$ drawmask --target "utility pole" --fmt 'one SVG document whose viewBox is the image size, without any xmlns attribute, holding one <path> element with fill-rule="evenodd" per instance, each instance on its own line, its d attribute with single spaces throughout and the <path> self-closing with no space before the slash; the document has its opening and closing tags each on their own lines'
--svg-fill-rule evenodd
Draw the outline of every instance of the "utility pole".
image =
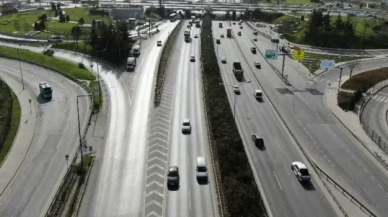
<svg viewBox="0 0 388 217">
<path fill-rule="evenodd" d="M 22 69 L 22 64 L 20 58 L 19 49 L 17 49 L 19 61 L 20 70 L 21 76 L 22 88 L 24 91 L 24 83 Z M 21 46 L 21 44 L 18 45 Z"/>
<path fill-rule="evenodd" d="M 338 86 L 338 90 L 337 94 L 338 94 L 340 90 L 341 80 L 343 68 L 341 66 L 340 71 L 339 82 Z"/>
<path fill-rule="evenodd" d="M 80 124 L 79 106 L 78 99 L 80 97 L 84 97 L 89 96 L 90 98 L 91 94 L 87 94 L 89 95 L 77 95 L 77 109 L 78 119 L 78 123 L 79 139 L 79 144 L 81 159 L 81 169 L 83 169 L 83 157 L 82 140 Z"/>
<path fill-rule="evenodd" d="M 283 56 L 282 66 L 282 70 L 281 75 L 283 79 L 284 76 L 284 72 L 285 62 L 285 58 L 286 54 L 282 54 Z"/>
</svg>

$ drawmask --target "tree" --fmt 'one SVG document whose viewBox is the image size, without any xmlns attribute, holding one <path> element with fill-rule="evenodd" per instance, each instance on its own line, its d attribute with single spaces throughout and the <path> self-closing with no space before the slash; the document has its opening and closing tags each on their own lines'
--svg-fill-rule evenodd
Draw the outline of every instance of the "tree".
<svg viewBox="0 0 388 217">
<path fill-rule="evenodd" d="M 68 16 L 67 14 L 65 18 L 66 22 L 69 22 L 70 20 L 69 14 Z"/>
<path fill-rule="evenodd" d="M 382 8 L 380 9 L 385 9 L 386 7 L 386 3 L 385 2 L 381 2 L 380 7 Z"/>
<path fill-rule="evenodd" d="M 46 26 L 45 28 L 45 23 L 42 19 L 39 23 L 39 26 L 40 30 L 45 30 Z"/>
<path fill-rule="evenodd" d="M 185 17 L 189 19 L 191 18 L 191 11 L 187 9 L 186 11 L 185 9 Z"/>
<path fill-rule="evenodd" d="M 83 25 L 84 24 L 84 20 L 82 16 L 78 21 L 79 26 L 80 25 Z"/>
<path fill-rule="evenodd" d="M 350 79 L 352 77 L 352 73 L 355 68 L 357 68 L 357 67 L 359 64 L 360 63 L 356 60 L 355 60 L 351 61 L 351 62 L 347 64 L 350 70 Z"/>
<path fill-rule="evenodd" d="M 121 31 L 121 36 L 122 40 L 127 41 L 128 41 L 129 38 L 128 27 L 125 21 L 121 21 L 117 23 L 117 28 L 119 31 L 120 33 Z"/>
<path fill-rule="evenodd" d="M 57 8 L 54 2 L 51 2 L 51 8 L 53 11 L 57 11 Z"/>
<path fill-rule="evenodd" d="M 77 25 L 78 26 L 73 26 L 71 30 L 71 35 L 72 35 L 74 40 L 77 44 L 78 47 L 78 40 L 81 35 L 81 28 Z"/>
<path fill-rule="evenodd" d="M 344 34 L 347 36 L 351 37 L 355 36 L 355 28 L 352 21 L 350 17 L 349 16 L 344 24 Z"/>
<path fill-rule="evenodd" d="M 225 17 L 228 21 L 230 18 L 230 11 L 227 11 Z"/>
<path fill-rule="evenodd" d="M 236 11 L 233 11 L 232 14 L 232 20 L 236 20 Z"/>
<path fill-rule="evenodd" d="M 301 21 L 305 21 L 305 18 L 303 14 L 300 19 Z"/>
<path fill-rule="evenodd" d="M 57 9 L 55 12 L 55 17 L 59 17 L 57 16 L 59 15 Z"/>
<path fill-rule="evenodd" d="M 20 22 L 18 21 L 14 21 L 13 24 L 16 31 L 19 31 L 21 27 L 20 24 Z"/>
<path fill-rule="evenodd" d="M 363 2 L 360 2 L 359 5 L 360 9 L 361 9 L 367 5 Z"/>
<path fill-rule="evenodd" d="M 40 30 L 40 26 L 38 22 L 36 21 L 34 24 L 34 29 L 35 31 L 39 31 Z"/>
<path fill-rule="evenodd" d="M 323 16 L 323 29 L 326 31 L 331 31 L 332 29 L 331 21 L 329 13 Z"/>
<path fill-rule="evenodd" d="M 335 26 L 336 30 L 342 31 L 344 28 L 344 24 L 342 20 L 342 18 L 339 13 L 335 22 Z"/>
<path fill-rule="evenodd" d="M 41 21 L 47 21 L 47 15 L 45 14 L 42 15 L 37 18 Z"/>
<path fill-rule="evenodd" d="M 59 16 L 59 22 L 64 23 L 66 20 L 64 15 L 63 14 Z"/>
<path fill-rule="evenodd" d="M 367 4 L 369 5 L 369 8 L 373 9 L 377 7 L 378 6 L 374 3 Z"/>
</svg>

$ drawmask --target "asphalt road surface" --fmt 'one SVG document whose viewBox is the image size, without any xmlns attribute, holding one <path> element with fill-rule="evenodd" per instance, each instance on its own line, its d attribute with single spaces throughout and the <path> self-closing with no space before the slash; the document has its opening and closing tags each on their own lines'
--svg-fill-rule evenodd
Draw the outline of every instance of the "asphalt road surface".
<svg viewBox="0 0 388 217">
<path fill-rule="evenodd" d="M 252 170 L 260 181 L 264 195 L 267 199 L 270 211 L 275 216 L 337 216 L 323 191 L 318 176 L 310 169 L 312 176 L 311 182 L 301 184 L 297 179 L 290 168 L 292 161 L 300 161 L 307 164 L 305 157 L 302 155 L 293 139 L 281 122 L 271 106 L 266 95 L 262 101 L 257 101 L 253 95 L 254 89 L 262 89 L 261 85 L 257 82 L 253 74 L 256 73 L 261 74 L 272 69 L 267 65 L 262 62 L 262 69 L 256 69 L 250 59 L 246 62 L 234 39 L 225 38 L 221 38 L 221 44 L 215 44 L 216 50 L 218 57 L 226 57 L 227 63 L 225 64 L 220 63 L 220 67 L 231 105 L 236 101 L 236 118 L 239 128 L 248 156 L 251 161 Z M 232 72 L 233 69 L 232 62 L 241 62 L 244 73 L 244 80 L 252 83 L 238 83 Z M 226 27 L 229 23 L 223 22 L 224 28 L 218 28 L 218 22 L 213 22 L 213 37 L 218 39 L 222 33 L 226 36 Z M 254 145 L 251 136 L 254 132 L 264 136 L 264 148 L 259 148 Z M 241 95 L 236 95 L 233 93 L 231 85 L 240 85 Z M 246 55 L 257 56 L 250 53 L 246 53 Z M 240 37 L 235 34 L 234 38 Z"/>
<path fill-rule="evenodd" d="M 167 23 L 159 25 L 159 33 L 142 42 L 141 54 L 137 61 L 137 66 L 135 72 L 125 72 L 125 68 L 121 68 L 115 71 L 106 70 L 103 66 L 99 73 L 109 90 L 109 98 L 106 103 L 110 103 L 110 115 L 108 123 L 109 127 L 106 134 L 106 143 L 104 149 L 101 153 L 97 153 L 96 163 L 93 169 L 88 187 L 82 205 L 79 216 L 141 216 L 143 210 L 145 173 L 145 166 L 147 146 L 148 130 L 150 119 L 150 111 L 153 101 L 153 94 L 154 82 L 162 48 L 155 46 L 158 40 L 166 41 L 169 32 L 171 32 L 177 23 Z"/>
<path fill-rule="evenodd" d="M 177 165 L 180 170 L 180 184 L 179 188 L 170 188 L 167 193 L 166 216 L 173 217 L 188 216 L 215 216 L 213 201 L 212 189 L 214 185 L 212 174 L 207 131 L 204 109 L 202 89 L 200 51 L 200 28 L 191 27 L 191 42 L 185 42 L 183 34 L 188 22 L 186 21 L 183 25 L 177 37 L 175 46 L 170 56 L 169 66 L 167 71 L 166 86 L 174 87 L 172 109 L 172 114 L 170 129 L 169 165 Z M 208 182 L 198 182 L 196 176 L 196 163 L 199 156 L 205 157 L 210 177 Z M 182 134 L 182 121 L 187 118 L 190 119 L 192 130 L 190 134 Z M 190 56 L 195 56 L 195 62 L 190 62 Z M 194 38 L 194 34 L 198 34 L 198 38 Z"/>
<path fill-rule="evenodd" d="M 288 76 L 292 87 L 286 87 L 280 80 L 273 70 L 265 70 L 255 73 L 256 80 L 259 81 L 288 126 L 296 137 L 298 141 L 305 149 L 313 160 L 327 173 L 343 187 L 346 189 L 365 205 L 380 216 L 384 216 L 388 211 L 388 207 L 384 205 L 388 202 L 388 184 L 387 173 L 375 159 L 367 153 L 354 137 L 341 126 L 334 118 L 323 102 L 324 84 L 316 85 L 311 83 L 299 72 L 295 61 L 286 58 L 286 63 L 285 72 Z M 244 24 L 243 32 L 241 37 L 237 37 L 237 41 L 242 49 L 246 58 L 251 65 L 255 60 L 267 64 L 269 63 L 280 72 L 282 59 L 265 61 L 263 55 L 266 49 L 276 49 L 276 46 L 267 39 L 260 36 L 256 36 L 259 40 L 255 43 L 261 52 L 252 56 L 249 49 L 253 46 L 253 42 L 250 40 L 253 36 L 252 31 L 248 26 Z M 234 31 L 238 31 L 237 25 L 232 25 Z M 332 71 L 338 75 L 338 69 Z"/>
<path fill-rule="evenodd" d="M 38 105 L 37 112 L 37 122 L 35 131 L 33 140 L 30 146 L 27 154 L 22 164 L 17 173 L 0 198 L 0 216 L 16 216 L 21 217 L 40 216 L 44 216 L 67 169 L 67 163 L 65 159 L 65 155 L 73 156 L 78 147 L 78 135 L 77 112 L 76 101 L 77 95 L 87 94 L 87 92 L 71 81 L 53 72 L 37 66 L 24 63 L 22 63 L 23 76 L 24 80 L 25 90 L 30 92 L 33 101 L 32 105 Z M 20 81 L 19 61 L 0 59 L 0 74 L 5 74 L 10 76 L 14 79 Z M 88 98 L 80 98 L 79 103 L 80 109 L 81 127 L 85 128 L 90 110 L 91 103 Z M 53 97 L 51 101 L 45 101 L 39 95 L 39 88 L 38 83 L 46 80 L 53 87 Z M 8 162 L 14 159 L 7 159 Z"/>
</svg>

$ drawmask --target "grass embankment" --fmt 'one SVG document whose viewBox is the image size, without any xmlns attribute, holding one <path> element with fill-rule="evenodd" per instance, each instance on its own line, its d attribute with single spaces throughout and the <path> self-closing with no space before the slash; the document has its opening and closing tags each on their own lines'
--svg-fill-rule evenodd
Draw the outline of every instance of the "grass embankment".
<svg viewBox="0 0 388 217">
<path fill-rule="evenodd" d="M 204 70 L 202 75 L 204 88 L 205 102 L 210 131 L 211 147 L 214 153 L 214 161 L 218 162 L 221 196 L 225 214 L 226 217 L 233 216 L 244 216 L 248 217 L 253 216 L 267 216 L 267 213 L 247 158 L 242 140 L 239 134 L 224 87 L 218 84 L 223 83 L 214 47 L 210 16 L 206 15 L 203 19 L 201 37 L 201 58 Z"/>
<path fill-rule="evenodd" d="M 36 63 L 55 70 L 60 72 L 74 79 L 87 80 L 95 80 L 96 78 L 94 74 L 87 70 L 67 61 L 41 54 L 26 50 L 6 47 L 0 47 L 0 54 L 8 56 L 15 58 L 19 58 L 24 61 L 28 61 Z"/>
<path fill-rule="evenodd" d="M 98 85 L 98 81 L 91 81 L 89 85 L 90 90 L 93 97 L 94 102 L 93 103 L 93 114 L 95 114 L 99 112 L 102 107 L 103 103 L 102 91 L 101 90 L 100 86 Z"/>
<path fill-rule="evenodd" d="M 76 42 L 60 43 L 56 43 L 52 45 L 52 48 L 54 48 L 68 50 L 81 53 L 87 54 L 91 55 L 92 53 L 92 47 L 88 44 L 84 42 L 80 41 L 82 42 L 78 42 L 78 46 Z"/>
<path fill-rule="evenodd" d="M 19 12 L 14 14 L 6 15 L 0 17 L 0 32 L 18 35 L 23 35 L 33 30 L 33 23 L 37 21 L 39 16 L 46 14 L 49 19 L 55 16 L 55 12 L 51 10 L 44 11 L 40 10 L 35 11 Z M 97 15 L 93 15 L 89 14 L 89 8 L 69 8 L 64 10 L 67 16 L 68 14 L 70 18 L 70 21 L 77 22 L 82 17 L 86 24 L 91 24 L 93 19 L 98 20 L 103 20 L 107 25 L 110 21 L 109 17 L 105 16 Z M 56 34 L 59 33 L 63 33 L 70 34 L 73 26 L 77 25 L 77 23 L 61 23 L 56 19 L 54 20 L 49 20 L 45 22 L 47 30 Z M 33 37 L 45 38 L 49 38 L 50 33 L 43 33 L 41 32 Z"/>
<path fill-rule="evenodd" d="M 343 92 L 342 91 L 338 94 L 337 101 L 338 99 L 338 104 L 342 109 L 347 110 L 351 110 L 354 108 L 354 104 L 359 100 L 363 93 L 374 86 L 380 82 L 388 79 L 388 67 L 384 67 L 386 68 L 377 69 L 364 72 L 353 76 L 348 80 L 341 85 L 342 89 L 350 90 L 355 92 L 354 94 Z"/>
<path fill-rule="evenodd" d="M 162 92 L 165 74 L 166 69 L 170 53 L 175 43 L 177 36 L 182 25 L 183 21 L 177 21 L 180 22 L 170 34 L 163 49 L 159 64 L 156 83 L 154 101 L 154 105 L 155 107 L 159 106 Z"/>
<path fill-rule="evenodd" d="M 354 60 L 359 59 L 368 58 L 368 56 L 354 56 L 334 55 L 330 55 L 324 54 L 312 53 L 306 52 L 305 55 L 305 59 L 302 61 L 301 62 L 305 67 L 309 69 L 310 73 L 313 73 L 320 68 L 320 60 L 326 59 L 331 60 L 335 60 L 336 64 L 337 63 Z"/>
<path fill-rule="evenodd" d="M 20 121 L 20 117 L 21 113 L 20 105 L 18 101 L 17 96 L 13 93 L 11 89 L 7 90 L 8 88 L 5 82 L 0 86 L 0 101 L 3 102 L 0 108 L 2 114 L 7 116 L 7 114 L 11 115 L 10 119 L 10 123 L 8 126 L 6 123 L 8 117 L 4 116 L 0 119 L 0 132 L 2 132 L 6 129 L 3 127 L 8 127 L 9 129 L 8 133 L 4 135 L 6 138 L 0 149 L 0 166 L 4 160 L 12 146 L 17 133 Z M 12 101 L 8 100 L 8 99 L 12 98 Z M 12 110 L 11 112 L 10 114 L 10 110 Z"/>
</svg>

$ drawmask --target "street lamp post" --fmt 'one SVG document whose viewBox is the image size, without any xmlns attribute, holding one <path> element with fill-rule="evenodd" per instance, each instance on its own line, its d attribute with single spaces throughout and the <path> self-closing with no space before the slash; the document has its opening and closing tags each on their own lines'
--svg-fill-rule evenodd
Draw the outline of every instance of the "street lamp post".
<svg viewBox="0 0 388 217">
<path fill-rule="evenodd" d="M 236 108 L 235 110 L 236 104 L 236 95 L 238 94 L 234 94 L 233 107 L 233 116 L 235 119 Z M 238 85 L 235 85 L 241 87 L 243 85 L 248 84 L 246 83 L 251 83 L 250 79 L 249 81 L 244 82 Z M 221 83 L 219 83 L 219 85 L 231 87 L 235 86 L 233 85 L 229 85 Z"/>
<path fill-rule="evenodd" d="M 18 56 L 19 60 L 20 71 L 21 75 L 22 88 L 24 91 L 24 83 L 22 69 L 22 64 L 20 58 L 19 49 L 21 48 L 17 49 Z M 21 44 L 18 45 L 21 46 Z"/>
<path fill-rule="evenodd" d="M 81 132 L 80 123 L 79 106 L 78 99 L 81 97 L 85 97 L 89 96 L 90 98 L 91 94 L 86 94 L 88 95 L 77 95 L 77 107 L 78 123 L 79 139 L 79 144 L 81 159 L 81 169 L 83 169 L 83 156 L 82 141 Z"/>
</svg>

